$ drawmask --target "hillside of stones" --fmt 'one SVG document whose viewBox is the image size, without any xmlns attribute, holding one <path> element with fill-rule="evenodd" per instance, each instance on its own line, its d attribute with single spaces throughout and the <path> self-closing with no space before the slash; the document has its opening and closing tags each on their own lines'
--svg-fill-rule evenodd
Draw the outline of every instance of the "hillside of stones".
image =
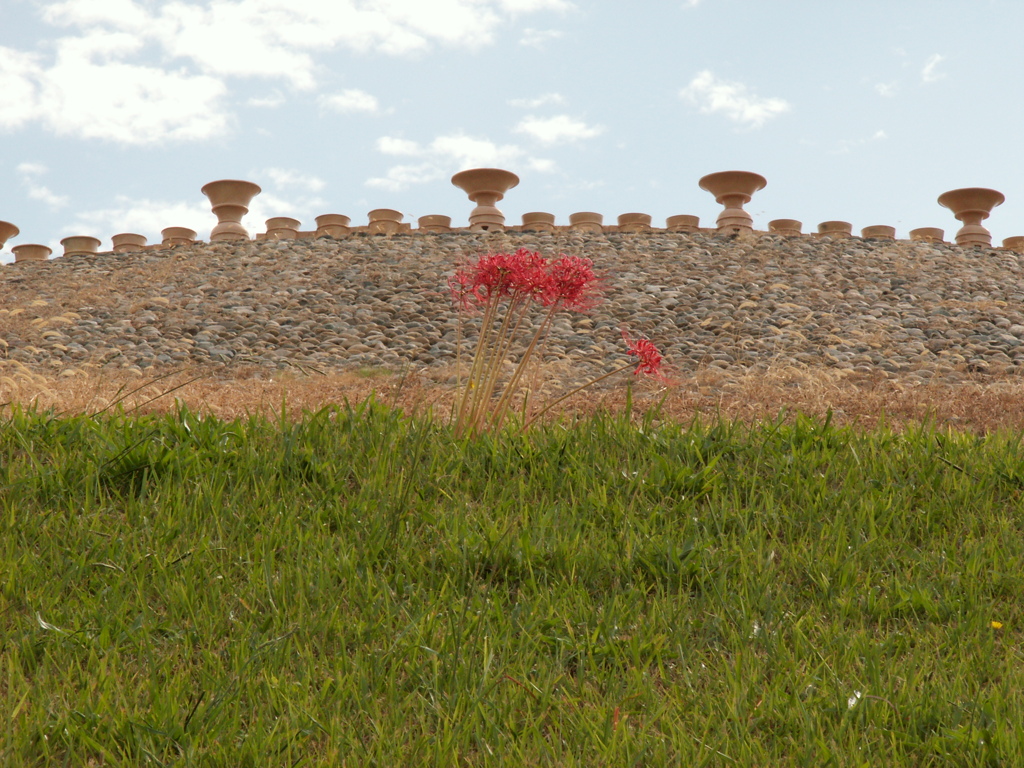
<svg viewBox="0 0 1024 768">
<path fill-rule="evenodd" d="M 605 276 L 604 302 L 586 314 L 566 313 L 557 318 L 544 351 L 547 362 L 567 361 L 571 370 L 601 371 L 626 362 L 621 329 L 653 339 L 679 375 L 708 366 L 742 374 L 775 366 L 823 367 L 860 374 L 951 382 L 1020 373 L 1024 367 L 1024 268 L 1016 252 L 920 242 L 757 235 L 732 240 L 709 233 L 584 234 L 562 231 L 553 233 L 451 233 L 215 243 L 120 254 L 109 253 L 0 266 L 0 363 L 58 375 L 93 369 L 128 369 L 149 374 L 162 369 L 212 363 L 272 369 L 299 367 L 325 371 L 420 368 L 453 364 L 459 330 L 446 279 L 458 265 L 482 253 L 525 247 L 553 257 L 561 253 L 588 256 Z"/>
</svg>

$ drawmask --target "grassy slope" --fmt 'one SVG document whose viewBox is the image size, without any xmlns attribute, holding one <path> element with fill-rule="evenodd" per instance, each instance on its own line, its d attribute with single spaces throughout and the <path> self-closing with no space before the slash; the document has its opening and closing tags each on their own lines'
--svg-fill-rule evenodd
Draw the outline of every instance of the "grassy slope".
<svg viewBox="0 0 1024 768">
<path fill-rule="evenodd" d="M 1024 605 L 1024 469 L 1017 435 L 978 437 L 942 431 L 855 431 L 805 419 L 752 427 L 726 422 L 685 426 L 607 417 L 454 443 L 445 427 L 371 404 L 352 409 L 327 409 L 301 419 L 219 421 L 187 413 L 129 419 L 14 413 L 0 421 L 0 759 L 4 765 L 521 765 L 1024 765 L 1024 665 L 1018 641 Z"/>
</svg>

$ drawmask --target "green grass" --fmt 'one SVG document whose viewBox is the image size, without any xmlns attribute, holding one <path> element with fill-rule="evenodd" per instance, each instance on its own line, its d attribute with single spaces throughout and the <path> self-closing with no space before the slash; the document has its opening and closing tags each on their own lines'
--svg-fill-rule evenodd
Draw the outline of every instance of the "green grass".
<svg viewBox="0 0 1024 768">
<path fill-rule="evenodd" d="M 1024 466 L 1019 435 L 974 436 L 924 428 L 908 432 L 847 430 L 802 418 L 754 427 L 725 422 L 677 425 L 610 416 L 456 441 L 445 426 L 367 403 L 288 419 L 223 422 L 182 411 L 165 417 L 65 417 L 8 410 L 0 421 L 0 760 L 3 766 L 93 765 L 302 766 L 556 765 L 561 766 L 1001 766 L 1024 765 L 1024 655 L 1019 644 L 1024 614 Z"/>
</svg>

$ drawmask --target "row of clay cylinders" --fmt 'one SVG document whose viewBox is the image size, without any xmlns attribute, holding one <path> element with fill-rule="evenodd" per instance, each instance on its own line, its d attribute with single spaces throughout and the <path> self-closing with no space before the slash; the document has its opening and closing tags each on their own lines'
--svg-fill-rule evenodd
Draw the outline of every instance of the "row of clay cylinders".
<svg viewBox="0 0 1024 768">
<path fill-rule="evenodd" d="M 854 237 L 852 223 L 844 221 L 827 221 L 819 224 L 815 236 L 837 239 Z M 803 225 L 801 221 L 789 219 L 778 219 L 769 222 L 768 233 L 791 237 L 801 236 Z M 896 236 L 896 228 L 885 225 L 872 225 L 861 229 L 860 237 L 864 239 L 886 239 L 893 240 Z M 916 241 L 943 242 L 944 233 L 942 229 L 934 228 L 920 228 L 910 231 L 910 239 Z"/>
<path fill-rule="evenodd" d="M 504 228 L 504 216 L 496 205 L 510 189 L 518 185 L 519 179 L 515 174 L 501 169 L 479 168 L 459 172 L 451 178 L 452 183 L 463 190 L 476 205 L 469 217 L 470 230 L 483 231 Z M 700 186 L 715 195 L 716 200 L 725 206 L 717 221 L 718 231 L 729 234 L 752 231 L 753 220 L 741 207 L 749 201 L 754 193 L 767 184 L 763 176 L 738 170 L 706 175 L 700 181 Z M 623 232 L 644 231 L 651 228 L 650 215 L 634 213 L 620 215 L 618 229 Z M 582 211 L 570 217 L 570 227 L 600 232 L 602 226 L 601 215 Z M 524 229 L 554 226 L 549 214 L 535 212 L 524 216 Z M 680 231 L 695 231 L 697 227 L 696 217 L 674 216 L 668 220 L 668 228 Z"/>
</svg>

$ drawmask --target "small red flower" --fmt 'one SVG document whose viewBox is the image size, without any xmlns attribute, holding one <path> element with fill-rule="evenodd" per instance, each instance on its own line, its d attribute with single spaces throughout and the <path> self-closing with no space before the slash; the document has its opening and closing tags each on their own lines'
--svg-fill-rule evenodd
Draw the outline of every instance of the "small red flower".
<svg viewBox="0 0 1024 768">
<path fill-rule="evenodd" d="M 576 256 L 563 255 L 550 266 L 548 283 L 541 297 L 541 301 L 547 306 L 558 303 L 561 307 L 581 311 L 593 307 L 599 298 L 598 279 L 593 270 L 593 262 L 589 259 Z"/>
<path fill-rule="evenodd" d="M 539 252 L 531 252 L 523 248 L 508 256 L 507 262 L 511 272 L 511 293 L 518 295 L 525 295 L 532 298 L 540 295 L 545 291 L 549 281 L 548 260 L 541 256 Z"/>
<path fill-rule="evenodd" d="M 473 277 L 467 270 L 460 270 L 453 276 L 448 279 L 448 285 L 454 302 L 458 304 L 462 310 L 468 311 L 470 308 L 470 301 L 475 298 L 473 282 Z"/>
<path fill-rule="evenodd" d="M 646 374 L 658 379 L 665 378 L 661 372 L 662 356 L 652 342 L 646 339 L 632 340 L 624 329 L 621 334 L 627 345 L 627 354 L 639 358 L 639 362 L 635 370 L 634 375 Z"/>
</svg>

